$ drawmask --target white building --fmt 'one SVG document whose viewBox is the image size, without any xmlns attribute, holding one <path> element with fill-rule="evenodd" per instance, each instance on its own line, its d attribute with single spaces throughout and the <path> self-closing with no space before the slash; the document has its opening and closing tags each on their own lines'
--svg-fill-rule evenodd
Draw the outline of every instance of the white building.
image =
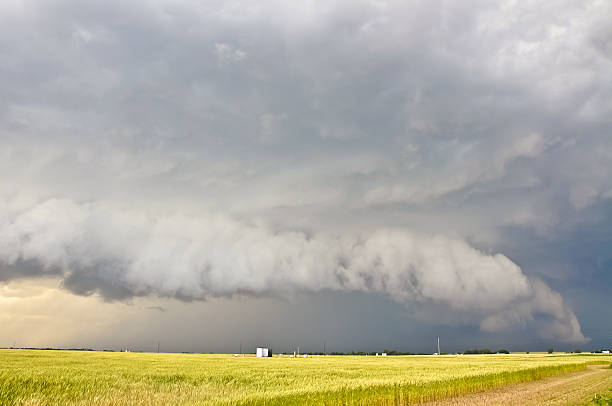
<svg viewBox="0 0 612 406">
<path fill-rule="evenodd" d="M 272 352 L 269 348 L 259 347 L 256 350 L 256 356 L 259 357 L 272 357 Z"/>
</svg>

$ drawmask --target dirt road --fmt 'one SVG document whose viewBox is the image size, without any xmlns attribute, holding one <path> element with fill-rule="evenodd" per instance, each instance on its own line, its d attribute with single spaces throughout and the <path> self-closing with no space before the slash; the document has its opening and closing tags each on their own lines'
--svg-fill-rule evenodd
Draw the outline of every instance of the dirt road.
<svg viewBox="0 0 612 406">
<path fill-rule="evenodd" d="M 612 370 L 609 365 L 590 365 L 586 370 L 547 378 L 533 382 L 509 385 L 494 390 L 472 394 L 425 404 L 430 405 L 458 406 L 469 405 L 502 405 L 506 406 L 515 405 L 527 406 L 544 405 L 572 405 L 581 404 L 589 400 L 598 392 L 604 392 L 612 387 Z"/>
</svg>

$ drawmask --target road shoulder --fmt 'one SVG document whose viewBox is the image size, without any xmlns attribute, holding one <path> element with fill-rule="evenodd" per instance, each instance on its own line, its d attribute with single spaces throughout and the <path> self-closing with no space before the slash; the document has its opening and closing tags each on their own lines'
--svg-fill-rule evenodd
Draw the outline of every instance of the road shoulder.
<svg viewBox="0 0 612 406">
<path fill-rule="evenodd" d="M 532 382 L 508 385 L 493 390 L 466 395 L 423 404 L 424 405 L 460 406 L 469 405 L 502 405 L 506 406 L 515 405 L 527 406 L 546 405 L 570 405 L 585 404 L 598 393 L 605 392 L 612 387 L 612 370 L 609 365 L 589 365 L 586 370 L 559 375 Z"/>
</svg>

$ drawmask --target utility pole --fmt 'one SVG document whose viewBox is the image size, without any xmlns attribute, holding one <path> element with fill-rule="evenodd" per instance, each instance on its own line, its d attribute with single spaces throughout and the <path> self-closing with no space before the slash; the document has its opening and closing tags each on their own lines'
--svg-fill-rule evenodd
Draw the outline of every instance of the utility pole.
<svg viewBox="0 0 612 406">
<path fill-rule="evenodd" d="M 326 353 L 326 340 L 324 340 L 324 349 L 323 354 L 325 357 Z"/>
<path fill-rule="evenodd" d="M 242 357 L 242 340 L 240 340 L 240 354 Z"/>
<path fill-rule="evenodd" d="M 161 352 L 160 351 L 160 342 L 158 342 L 157 345 L 157 353 Z"/>
<path fill-rule="evenodd" d="M 438 336 L 437 340 L 438 354 L 439 355 L 441 355 L 440 348 L 440 340 Z"/>
</svg>

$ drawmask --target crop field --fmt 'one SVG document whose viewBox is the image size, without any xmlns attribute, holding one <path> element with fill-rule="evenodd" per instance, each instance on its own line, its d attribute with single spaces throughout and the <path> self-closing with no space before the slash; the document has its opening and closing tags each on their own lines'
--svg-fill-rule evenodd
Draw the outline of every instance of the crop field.
<svg viewBox="0 0 612 406">
<path fill-rule="evenodd" d="M 315 404 L 338 405 L 400 405 L 436 400 L 451 396 L 495 388 L 506 384 L 530 381 L 565 372 L 584 370 L 588 364 L 612 362 L 612 357 L 593 355 L 557 355 L 531 354 L 527 355 L 421 356 L 366 357 L 362 356 L 315 356 L 307 358 L 271 358 L 237 357 L 228 355 L 126 353 L 63 351 L 12 350 L 0 350 L 0 404 L 35 405 L 67 404 L 72 405 L 125 405 L 148 404 L 226 405 L 296 405 Z"/>
</svg>

